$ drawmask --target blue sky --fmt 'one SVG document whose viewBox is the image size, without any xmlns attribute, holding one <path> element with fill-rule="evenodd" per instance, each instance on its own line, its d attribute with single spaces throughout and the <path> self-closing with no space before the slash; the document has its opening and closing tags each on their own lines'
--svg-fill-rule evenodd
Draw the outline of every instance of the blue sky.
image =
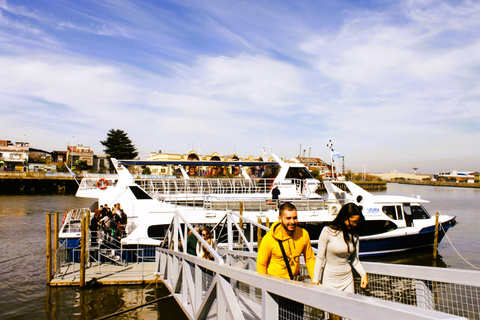
<svg viewBox="0 0 480 320">
<path fill-rule="evenodd" d="M 218 153 L 260 156 L 263 146 L 284 157 L 298 156 L 300 147 L 315 156 L 328 160 L 329 154 L 326 145 L 331 138 L 336 149 L 345 156 L 345 167 L 354 171 L 387 172 L 391 170 L 411 173 L 416 166 L 419 173 L 432 173 L 444 170 L 479 171 L 480 144 L 480 1 L 336 1 L 328 0 L 306 1 L 127 1 L 123 0 L 99 1 L 28 1 L 0 0 L 0 139 L 29 142 L 32 147 L 48 150 L 65 150 L 68 144 L 81 144 L 92 147 L 96 153 L 104 153 L 101 143 L 111 128 L 126 131 L 143 158 L 154 152 L 186 153 L 193 149 L 202 154 Z"/>
</svg>

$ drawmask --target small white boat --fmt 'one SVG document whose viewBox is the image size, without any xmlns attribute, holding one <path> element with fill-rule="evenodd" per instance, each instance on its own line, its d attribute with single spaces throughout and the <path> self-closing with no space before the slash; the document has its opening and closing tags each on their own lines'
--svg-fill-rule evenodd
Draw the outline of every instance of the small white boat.
<svg viewBox="0 0 480 320">
<path fill-rule="evenodd" d="M 316 193 L 321 183 L 314 178 L 303 164 L 285 162 L 275 155 L 263 155 L 272 161 L 172 161 L 112 160 L 118 173 L 115 177 L 91 178 L 83 178 L 76 195 L 80 197 L 96 199 L 95 209 L 104 204 L 112 205 L 119 203 L 128 216 L 128 223 L 126 227 L 126 237 L 121 239 L 122 247 L 146 248 L 159 245 L 166 235 L 176 209 L 191 224 L 198 226 L 219 226 L 228 211 L 242 211 L 245 218 L 254 221 L 260 219 L 265 224 L 267 217 L 271 223 L 278 219 L 277 202 L 272 200 L 272 189 L 276 187 L 280 190 L 279 202 L 291 201 L 297 208 L 299 225 L 306 229 L 315 244 L 323 227 L 334 219 L 343 204 L 353 202 L 362 206 L 366 222 L 361 230 L 360 247 L 360 255 L 378 255 L 432 246 L 434 241 L 435 217 L 431 217 L 421 204 L 428 201 L 419 198 L 377 195 L 373 195 L 351 182 L 345 181 L 338 182 L 328 181 L 323 182 L 328 193 L 323 197 Z M 172 167 L 174 175 L 160 178 L 143 178 L 135 179 L 125 165 L 152 165 Z M 69 239 L 70 248 L 79 243 L 79 214 L 75 214 L 69 214 L 59 236 L 61 240 Z M 438 237 L 438 244 L 447 230 L 455 224 L 455 216 L 440 215 L 439 220 L 441 225 Z M 261 168 L 262 177 L 249 174 L 252 168 Z M 223 168 L 223 174 L 212 174 L 210 170 Z M 225 231 L 218 231 L 216 236 L 219 240 Z M 187 170 L 193 165 L 198 170 Z M 187 172 L 198 172 L 190 177 Z"/>
</svg>

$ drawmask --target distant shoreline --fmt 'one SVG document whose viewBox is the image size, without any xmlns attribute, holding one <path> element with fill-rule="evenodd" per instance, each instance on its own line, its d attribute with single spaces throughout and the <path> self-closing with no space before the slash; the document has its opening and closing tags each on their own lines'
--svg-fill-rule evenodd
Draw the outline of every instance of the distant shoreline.
<svg viewBox="0 0 480 320">
<path fill-rule="evenodd" d="M 401 181 L 390 181 L 390 183 L 407 184 L 420 185 L 433 186 L 438 187 L 436 186 L 445 187 L 451 187 L 470 188 L 480 188 L 480 183 L 453 182 L 435 181 L 427 181 L 407 180 L 403 180 L 405 181 L 399 180 Z"/>
</svg>

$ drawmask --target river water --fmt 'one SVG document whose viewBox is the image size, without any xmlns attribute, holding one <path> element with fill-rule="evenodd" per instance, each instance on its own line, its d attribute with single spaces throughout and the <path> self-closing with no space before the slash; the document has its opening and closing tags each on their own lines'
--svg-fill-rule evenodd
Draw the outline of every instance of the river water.
<svg viewBox="0 0 480 320">
<path fill-rule="evenodd" d="M 46 212 L 59 212 L 61 216 L 72 208 L 89 207 L 94 201 L 71 196 L 40 196 L 0 196 L 0 319 L 93 319 L 113 313 L 126 304 L 132 306 L 170 294 L 163 286 L 125 286 L 121 287 L 110 286 L 80 290 L 79 288 L 49 288 L 46 284 Z M 410 196 L 414 195 L 432 201 L 424 206 L 433 216 L 437 210 L 443 214 L 456 215 L 459 223 L 447 233 L 448 237 L 443 240 L 439 247 L 439 258 L 433 262 L 431 252 L 415 252 L 379 258 L 369 258 L 368 261 L 374 261 L 466 269 L 473 269 L 480 266 L 480 251 L 478 214 L 480 210 L 480 191 L 472 189 L 389 184 L 387 190 L 381 193 Z M 173 299 L 169 298 L 148 306 L 117 317 L 125 319 L 184 319 L 185 317 Z"/>
</svg>

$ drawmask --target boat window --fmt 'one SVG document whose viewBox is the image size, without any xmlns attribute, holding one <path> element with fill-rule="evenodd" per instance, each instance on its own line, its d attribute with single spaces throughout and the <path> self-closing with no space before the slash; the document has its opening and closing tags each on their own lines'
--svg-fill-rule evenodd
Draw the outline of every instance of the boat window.
<svg viewBox="0 0 480 320">
<path fill-rule="evenodd" d="M 359 227 L 359 235 L 362 236 L 374 235 L 383 233 L 397 229 L 397 225 L 394 222 L 385 220 L 373 220 L 369 221 L 366 221 L 362 224 Z"/>
<path fill-rule="evenodd" d="M 430 216 L 423 207 L 415 205 L 410 206 L 413 218 L 414 219 L 429 219 L 430 217 Z"/>
<path fill-rule="evenodd" d="M 406 227 L 411 227 L 412 225 L 412 219 L 413 221 L 411 206 L 410 208 L 410 203 L 403 203 L 403 209 L 406 225 Z"/>
<path fill-rule="evenodd" d="M 313 177 L 309 171 L 306 168 L 302 167 L 290 167 L 287 173 L 286 178 L 301 179 L 313 179 Z"/>
<path fill-rule="evenodd" d="M 148 194 L 143 191 L 140 187 L 136 186 L 129 186 L 130 189 L 134 195 L 137 199 L 152 199 Z"/>
<path fill-rule="evenodd" d="M 395 210 L 395 206 L 383 206 L 382 209 L 383 212 L 390 218 L 394 220 L 398 219 L 397 218 L 396 212 Z"/>
<path fill-rule="evenodd" d="M 167 228 L 168 230 L 168 225 L 152 225 L 148 227 L 147 233 L 149 238 L 159 239 L 163 239 L 165 236 Z"/>
<path fill-rule="evenodd" d="M 398 221 L 399 220 L 403 220 L 403 214 L 402 207 L 399 205 L 396 206 L 397 212 Z"/>
</svg>

